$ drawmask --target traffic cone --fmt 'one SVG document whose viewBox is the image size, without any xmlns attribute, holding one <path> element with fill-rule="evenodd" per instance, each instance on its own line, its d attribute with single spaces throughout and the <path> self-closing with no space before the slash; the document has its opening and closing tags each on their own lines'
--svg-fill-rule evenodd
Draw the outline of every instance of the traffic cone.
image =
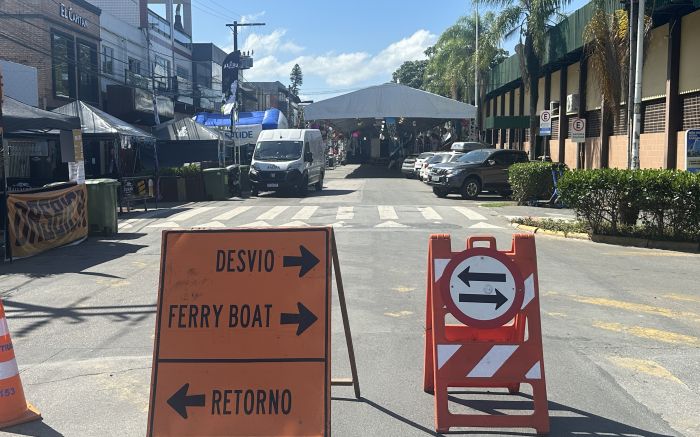
<svg viewBox="0 0 700 437">
<path fill-rule="evenodd" d="M 3 305 L 0 299 L 0 429 L 1 429 L 31 421 L 41 419 L 41 415 L 38 410 L 26 401 L 11 340 Z"/>
</svg>

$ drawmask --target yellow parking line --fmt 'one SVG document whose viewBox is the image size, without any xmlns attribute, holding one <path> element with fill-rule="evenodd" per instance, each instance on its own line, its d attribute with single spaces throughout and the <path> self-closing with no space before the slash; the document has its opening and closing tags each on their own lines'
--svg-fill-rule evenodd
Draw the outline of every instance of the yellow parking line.
<svg viewBox="0 0 700 437">
<path fill-rule="evenodd" d="M 690 302 L 695 302 L 700 303 L 700 297 L 695 296 L 687 295 L 673 293 L 663 294 L 664 299 L 665 298 L 681 301 Z"/>
<path fill-rule="evenodd" d="M 682 321 L 690 321 L 700 322 L 700 315 L 692 312 L 684 311 L 676 311 L 666 308 L 648 305 L 603 298 L 599 298 L 582 296 L 569 295 L 567 296 L 578 302 L 607 307 L 620 309 L 633 312 L 662 316 Z"/>
<path fill-rule="evenodd" d="M 672 381 L 687 387 L 685 384 L 668 370 L 659 364 L 651 360 L 647 360 L 628 357 L 611 356 L 607 359 L 620 367 L 637 372 Z"/>
<path fill-rule="evenodd" d="M 595 321 L 592 326 L 611 331 L 625 333 L 638 337 L 667 343 L 687 345 L 696 347 L 700 347 L 700 338 L 656 329 L 637 326 L 628 326 L 617 323 L 611 323 L 599 321 Z"/>
</svg>

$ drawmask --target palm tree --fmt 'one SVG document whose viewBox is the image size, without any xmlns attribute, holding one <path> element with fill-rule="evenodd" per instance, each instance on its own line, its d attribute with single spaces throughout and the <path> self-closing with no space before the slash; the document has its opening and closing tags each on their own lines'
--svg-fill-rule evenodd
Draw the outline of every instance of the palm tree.
<svg viewBox="0 0 700 437">
<path fill-rule="evenodd" d="M 518 32 L 520 43 L 515 47 L 520 61 L 521 76 L 525 86 L 530 92 L 529 110 L 530 114 L 530 158 L 534 159 L 536 155 L 536 144 L 538 125 L 537 103 L 539 98 L 538 91 L 538 83 L 541 73 L 542 61 L 545 55 L 548 30 L 561 15 L 564 6 L 570 3 L 570 0 L 481 0 L 487 4 L 500 9 L 494 24 L 494 31 L 501 39 Z"/>
</svg>

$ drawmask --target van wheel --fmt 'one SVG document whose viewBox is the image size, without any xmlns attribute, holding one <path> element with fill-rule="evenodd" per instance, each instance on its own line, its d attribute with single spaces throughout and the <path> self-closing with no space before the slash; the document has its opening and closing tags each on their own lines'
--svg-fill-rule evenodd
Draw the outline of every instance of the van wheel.
<svg viewBox="0 0 700 437">
<path fill-rule="evenodd" d="M 258 189 L 256 188 L 251 188 L 250 193 L 250 195 L 254 197 L 258 197 L 259 193 Z"/>
<path fill-rule="evenodd" d="M 478 179 L 472 177 L 468 177 L 465 181 L 462 187 L 461 194 L 464 199 L 469 200 L 473 200 L 477 198 L 481 192 L 482 187 Z"/>
<path fill-rule="evenodd" d="M 306 197 L 308 190 L 308 175 L 305 175 L 301 183 L 298 188 L 297 193 L 298 197 Z"/>
<path fill-rule="evenodd" d="M 316 190 L 318 191 L 322 191 L 323 187 L 324 176 L 326 176 L 322 172 L 318 181 L 315 185 Z"/>
</svg>

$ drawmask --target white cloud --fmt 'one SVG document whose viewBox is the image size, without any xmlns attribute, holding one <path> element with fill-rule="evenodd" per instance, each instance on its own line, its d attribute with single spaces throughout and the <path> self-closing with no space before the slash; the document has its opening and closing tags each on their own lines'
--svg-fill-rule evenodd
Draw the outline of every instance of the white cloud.
<svg viewBox="0 0 700 437">
<path fill-rule="evenodd" d="M 271 81 L 278 80 L 285 83 L 293 66 L 297 63 L 301 66 L 305 77 L 317 76 L 327 85 L 333 87 L 349 87 L 368 80 L 387 81 L 390 76 L 404 61 L 425 59 L 424 51 L 436 42 L 437 36 L 426 30 L 419 30 L 410 36 L 390 44 L 375 55 L 363 51 L 344 53 L 331 52 L 320 55 L 301 55 L 290 59 L 280 60 L 280 54 L 300 54 L 304 49 L 289 41 L 284 40 L 286 29 L 277 29 L 270 34 L 264 35 L 250 34 L 244 45 L 246 51 L 252 49 L 256 51 L 254 68 L 245 72 L 246 80 Z"/>
<path fill-rule="evenodd" d="M 246 14 L 241 16 L 240 23 L 248 23 L 253 22 L 263 17 L 266 13 L 266 11 L 261 11 L 259 12 L 250 14 Z"/>
</svg>

